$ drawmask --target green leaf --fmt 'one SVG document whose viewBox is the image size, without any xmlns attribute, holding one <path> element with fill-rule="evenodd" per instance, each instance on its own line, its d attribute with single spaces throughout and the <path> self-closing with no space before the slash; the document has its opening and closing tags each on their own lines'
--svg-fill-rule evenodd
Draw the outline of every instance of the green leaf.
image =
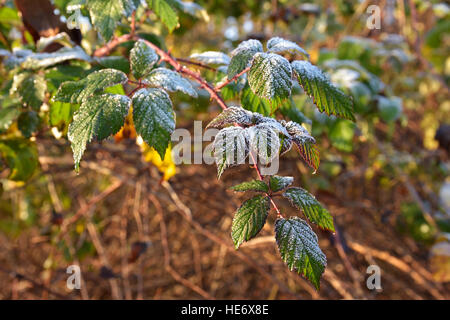
<svg viewBox="0 0 450 320">
<path fill-rule="evenodd" d="M 26 111 L 22 112 L 18 119 L 18 127 L 24 137 L 29 138 L 30 138 L 33 133 L 37 130 L 40 120 L 38 115 L 35 111 L 31 110 L 30 111 Z"/>
<path fill-rule="evenodd" d="M 284 197 L 290 200 L 293 205 L 304 212 L 305 216 L 312 222 L 317 224 L 321 228 L 329 230 L 335 232 L 332 215 L 318 202 L 314 196 L 307 191 L 301 188 L 293 187 L 286 190 L 283 194 Z"/>
<path fill-rule="evenodd" d="M 293 177 L 286 176 L 286 177 L 274 175 L 275 176 L 271 176 L 269 181 L 269 185 L 272 192 L 277 192 L 281 190 L 283 190 L 292 184 L 294 179 Z"/>
<path fill-rule="evenodd" d="M 10 169 L 9 177 L 7 178 L 15 181 L 26 181 L 31 177 L 38 166 L 38 153 L 35 144 L 26 139 L 16 138 L 15 139 L 5 140 L 0 140 L 0 154 Z"/>
<path fill-rule="evenodd" d="M 255 94 L 262 98 L 279 100 L 289 97 L 291 93 L 292 81 L 292 69 L 288 60 L 283 57 L 276 54 L 268 53 L 256 53 L 253 58 L 249 73 L 248 74 L 248 83 Z"/>
<path fill-rule="evenodd" d="M 12 94 L 17 93 L 21 102 L 26 105 L 31 107 L 38 111 L 42 104 L 45 97 L 46 87 L 47 89 L 45 78 L 40 75 L 27 72 L 23 72 L 15 75 L 13 79 L 13 83 L 10 92 Z"/>
<path fill-rule="evenodd" d="M 251 39 L 246 41 L 241 42 L 238 47 L 231 52 L 232 57 L 229 64 L 227 72 L 228 76 L 228 79 L 231 79 L 238 74 L 244 70 L 250 63 L 254 55 L 258 52 L 263 52 L 263 48 L 261 42 L 257 40 Z"/>
<path fill-rule="evenodd" d="M 247 110 L 259 113 L 265 116 L 269 116 L 272 112 L 273 106 L 270 100 L 258 97 L 259 96 L 255 95 L 248 84 L 246 84 L 242 91 L 240 99 L 242 107 Z"/>
<path fill-rule="evenodd" d="M 217 166 L 219 179 L 226 168 L 232 166 L 243 164 L 248 155 L 248 132 L 243 128 L 234 126 L 225 128 L 219 131 L 216 136 L 213 144 L 215 161 Z"/>
<path fill-rule="evenodd" d="M 133 121 L 137 132 L 149 146 L 153 147 L 158 153 L 163 160 L 170 141 L 171 135 L 175 128 L 175 122 L 171 99 L 164 90 L 157 88 L 144 88 L 146 89 L 141 89 L 135 93 L 132 99 L 133 107 Z"/>
<path fill-rule="evenodd" d="M 275 221 L 275 235 L 277 243 L 282 259 L 287 265 L 290 270 L 296 269 L 299 274 L 303 274 L 306 278 L 310 280 L 318 291 L 320 287 L 320 279 L 326 267 L 326 257 L 321 250 L 318 244 L 318 240 L 316 235 L 307 223 L 303 220 L 297 217 L 292 217 L 288 219 L 280 218 Z"/>
<path fill-rule="evenodd" d="M 355 123 L 345 119 L 336 119 L 329 129 L 329 138 L 333 146 L 337 148 L 338 150 L 346 152 L 351 152 L 353 149 L 353 141 L 356 127 Z"/>
<path fill-rule="evenodd" d="M 392 122 L 398 119 L 402 113 L 402 99 L 398 97 L 393 96 L 391 97 L 377 96 L 378 104 L 378 108 L 380 113 L 380 117 L 386 122 Z"/>
<path fill-rule="evenodd" d="M 108 56 L 104 57 L 100 57 L 95 59 L 95 61 L 105 68 L 116 69 L 121 71 L 125 73 L 125 74 L 129 74 L 130 70 L 130 64 L 129 60 L 122 56 Z"/>
<path fill-rule="evenodd" d="M 130 52 L 130 59 L 131 67 L 133 75 L 136 79 L 140 79 L 146 76 L 150 72 L 154 65 L 159 59 L 159 58 L 155 51 L 150 47 L 142 40 L 138 40 L 135 44 L 133 48 Z"/>
<path fill-rule="evenodd" d="M 267 46 L 268 52 L 279 53 L 290 52 L 288 53 L 295 54 L 300 54 L 309 59 L 309 55 L 305 50 L 295 43 L 291 41 L 278 37 L 273 37 L 267 42 Z"/>
<path fill-rule="evenodd" d="M 109 94 L 95 95 L 88 98 L 84 101 L 73 117 L 73 122 L 69 125 L 68 136 L 74 155 L 75 169 L 78 170 L 81 158 L 86 148 L 87 143 L 92 141 L 93 137 L 102 140 L 113 134 L 117 133 L 124 123 L 124 120 L 128 112 L 130 105 L 130 100 L 127 96 Z"/>
<path fill-rule="evenodd" d="M 314 102 L 319 110 L 319 111 L 324 112 L 329 115 L 333 114 L 339 117 L 343 117 L 354 121 L 355 119 L 353 113 L 353 103 L 350 97 L 344 94 L 341 90 L 334 86 L 324 73 L 317 67 L 306 61 L 293 61 L 292 66 L 295 74 L 300 84 L 308 95 L 313 98 Z"/>
<path fill-rule="evenodd" d="M 93 24 L 103 37 L 105 41 L 109 41 L 111 38 L 117 25 L 124 16 L 128 18 L 136 8 L 133 1 L 125 0 L 88 0 L 87 5 Z"/>
<path fill-rule="evenodd" d="M 155 14 L 160 18 L 164 25 L 168 28 L 169 32 L 172 32 L 179 24 L 177 15 L 173 8 L 169 5 L 168 1 L 162 0 L 147 0 L 150 9 L 152 9 Z"/>
<path fill-rule="evenodd" d="M 310 124 L 312 123 L 310 119 L 305 116 L 299 109 L 293 101 L 288 100 L 288 102 L 281 105 L 280 110 L 281 114 L 293 121 L 294 121 L 300 124 L 305 123 Z M 308 98 L 304 97 L 302 98 L 306 99 Z"/>
<path fill-rule="evenodd" d="M 196 98 L 198 95 L 188 80 L 180 76 L 177 72 L 164 68 L 156 68 L 146 77 L 145 82 L 157 87 L 160 87 L 168 91 L 172 92 L 176 91 L 180 91 L 191 96 L 192 97 Z"/>
<path fill-rule="evenodd" d="M 73 105 L 69 103 L 66 103 L 57 101 L 50 104 L 49 121 L 51 126 L 59 126 L 62 124 L 68 125 L 71 122 L 73 114 L 75 109 Z"/>
<path fill-rule="evenodd" d="M 6 131 L 15 120 L 16 120 L 20 113 L 20 107 L 18 106 L 13 106 L 4 107 L 0 109 L 0 132 L 2 132 Z"/>
<path fill-rule="evenodd" d="M 90 74 L 84 79 L 77 81 L 69 81 L 62 83 L 56 94 L 53 98 L 54 101 L 58 101 L 72 103 L 81 103 L 91 96 L 102 91 L 106 88 L 119 84 L 125 84 L 128 80 L 127 76 L 121 71 L 113 69 L 104 69 L 97 71 Z"/>
<path fill-rule="evenodd" d="M 303 144 L 297 143 L 296 144 L 299 150 L 300 154 L 307 164 L 315 170 L 314 172 L 316 172 L 319 167 L 320 163 L 320 157 L 318 149 L 316 145 L 312 143 L 308 142 L 304 142 Z"/>
<path fill-rule="evenodd" d="M 270 207 L 269 198 L 266 196 L 259 195 L 247 200 L 246 200 L 236 212 L 232 224 L 232 229 L 231 236 L 235 247 L 237 250 L 243 242 L 251 239 L 258 234 L 265 224 Z"/>
<path fill-rule="evenodd" d="M 249 191 L 265 192 L 266 194 L 269 190 L 268 186 L 264 181 L 258 180 L 253 180 L 251 181 L 242 183 L 234 186 L 230 188 L 231 190 L 240 192 Z"/>
</svg>

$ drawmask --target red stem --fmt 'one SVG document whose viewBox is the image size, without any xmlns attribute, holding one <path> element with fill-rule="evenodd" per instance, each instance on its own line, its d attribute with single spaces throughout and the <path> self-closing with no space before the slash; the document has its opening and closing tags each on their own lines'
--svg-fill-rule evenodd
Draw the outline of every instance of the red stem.
<svg viewBox="0 0 450 320">
<path fill-rule="evenodd" d="M 214 88 L 216 89 L 214 90 L 219 91 L 224 87 L 230 83 L 236 80 L 241 76 L 250 70 L 250 67 L 247 67 L 242 71 L 233 77 L 234 78 L 228 79 L 219 85 Z"/>
</svg>

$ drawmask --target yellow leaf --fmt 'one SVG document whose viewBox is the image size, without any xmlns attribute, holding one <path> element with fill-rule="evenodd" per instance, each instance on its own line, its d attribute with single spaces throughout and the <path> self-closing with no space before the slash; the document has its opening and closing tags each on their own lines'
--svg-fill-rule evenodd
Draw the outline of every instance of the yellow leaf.
<svg viewBox="0 0 450 320">
<path fill-rule="evenodd" d="M 158 168 L 158 169 L 163 175 L 163 180 L 167 181 L 176 174 L 176 166 L 173 160 L 171 149 L 171 145 L 166 149 L 166 153 L 163 161 L 157 151 L 146 143 L 139 137 L 136 141 L 140 147 L 145 161 L 151 163 Z"/>
</svg>

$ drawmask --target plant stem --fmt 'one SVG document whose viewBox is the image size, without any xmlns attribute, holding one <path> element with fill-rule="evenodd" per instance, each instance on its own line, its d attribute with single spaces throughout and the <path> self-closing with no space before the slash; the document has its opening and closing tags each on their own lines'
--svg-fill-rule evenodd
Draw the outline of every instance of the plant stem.
<svg viewBox="0 0 450 320">
<path fill-rule="evenodd" d="M 230 83 L 236 80 L 241 76 L 250 70 L 250 67 L 247 67 L 242 71 L 233 77 L 234 78 L 228 79 L 219 85 L 214 88 L 216 89 L 214 90 L 219 91 L 224 87 Z"/>
<path fill-rule="evenodd" d="M 194 80 L 210 94 L 212 100 L 215 100 L 223 110 L 227 109 L 228 107 L 223 99 L 219 94 L 220 89 L 238 78 L 249 70 L 248 67 L 231 79 L 226 81 L 217 87 L 215 88 L 210 84 L 198 73 L 180 64 L 179 61 L 168 53 L 149 41 L 142 39 L 137 36 L 131 34 L 127 34 L 114 39 L 103 47 L 96 50 L 93 55 L 97 57 L 103 56 L 109 54 L 117 45 L 130 40 L 139 40 L 143 41 L 159 55 L 161 59 L 160 62 L 164 61 L 168 63 L 179 73 L 185 74 Z M 259 180 L 263 181 L 263 179 L 254 156 L 250 151 L 250 155 L 254 164 L 254 169 L 256 170 Z M 282 217 L 280 211 L 272 198 L 271 194 L 267 193 L 266 194 L 269 198 L 272 205 L 277 213 L 277 217 Z M 142 86 L 142 83 L 129 94 L 129 96 Z M 129 82 L 134 84 L 136 82 Z"/>
</svg>

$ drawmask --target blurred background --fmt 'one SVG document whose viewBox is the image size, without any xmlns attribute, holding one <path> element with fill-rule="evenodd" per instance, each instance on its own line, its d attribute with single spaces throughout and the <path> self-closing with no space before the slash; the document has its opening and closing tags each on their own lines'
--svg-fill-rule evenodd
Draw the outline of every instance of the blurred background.
<svg viewBox="0 0 450 320">
<path fill-rule="evenodd" d="M 355 123 L 318 113 L 308 97 L 297 88 L 289 108 L 279 110 L 282 115 L 305 124 L 318 142 L 322 163 L 314 175 L 294 150 L 280 160 L 280 175 L 294 176 L 295 182 L 315 195 L 335 217 L 336 234 L 314 229 L 328 261 L 319 292 L 295 272 L 290 272 L 280 258 L 274 239 L 272 216 L 259 236 L 235 251 L 230 236 L 233 213 L 248 196 L 234 193 L 227 188 L 255 176 L 254 170 L 243 166 L 227 170 L 218 182 L 215 165 L 173 165 L 169 157 L 164 162 L 152 151 L 136 145 L 135 136 L 125 128 L 111 140 L 89 145 L 78 175 L 73 169 L 72 151 L 66 137 L 73 110 L 51 113 L 28 134 L 34 151 L 24 155 L 37 163 L 27 167 L 33 174 L 27 181 L 12 179 L 10 170 L 0 163 L 0 299 L 210 299 L 445 299 L 450 297 L 450 107 L 449 86 L 450 64 L 450 8 L 447 2 L 414 0 L 260 1 L 233 0 L 229 1 L 196 1 L 201 7 L 189 6 L 178 14 L 181 27 L 170 34 L 151 13 L 145 16 L 137 31 L 181 59 L 194 53 L 212 50 L 229 52 L 242 41 L 252 38 L 264 43 L 272 37 L 279 36 L 298 43 L 310 53 L 312 63 L 321 67 L 340 88 L 353 97 L 357 119 Z M 17 11 L 19 1 L 2 1 L 0 9 L 0 49 L 34 44 L 35 33 L 49 17 L 22 22 L 27 10 L 38 10 L 40 0 Z M 193 120 L 202 120 L 204 125 L 221 111 L 200 88 L 198 100 L 180 95 L 173 96 L 178 128 L 185 128 L 193 132 Z M 264 114 L 270 114 L 270 106 L 237 84 L 231 84 L 222 91 L 225 100 Z M 97 35 L 90 25 L 87 13 L 82 10 L 80 33 L 75 35 L 87 52 L 91 51 Z M 66 288 L 66 268 L 72 264 L 80 265 L 83 278 L 81 289 L 72 291 Z M 378 265 L 381 271 L 381 290 L 369 290 L 366 285 L 368 265 Z M 223 79 L 220 70 L 206 70 L 187 64 L 189 68 L 200 71 L 214 84 Z M 54 13 L 69 18 L 68 0 L 54 0 Z M 1 113 L 1 132 L 19 130 L 19 124 L 11 122 Z M 2 66 L 2 95 L 9 91 L 7 82 L 8 74 Z M 115 52 L 127 56 L 132 44 L 125 44 Z M 280 207 L 288 216 L 296 213 L 281 200 Z M 123 20 L 116 34 L 126 33 L 128 25 Z M 54 78 L 47 85 L 55 90 L 60 82 Z M 378 29 L 376 15 L 378 11 L 380 16 Z M 7 100 L 0 100 L 3 109 Z"/>
</svg>

